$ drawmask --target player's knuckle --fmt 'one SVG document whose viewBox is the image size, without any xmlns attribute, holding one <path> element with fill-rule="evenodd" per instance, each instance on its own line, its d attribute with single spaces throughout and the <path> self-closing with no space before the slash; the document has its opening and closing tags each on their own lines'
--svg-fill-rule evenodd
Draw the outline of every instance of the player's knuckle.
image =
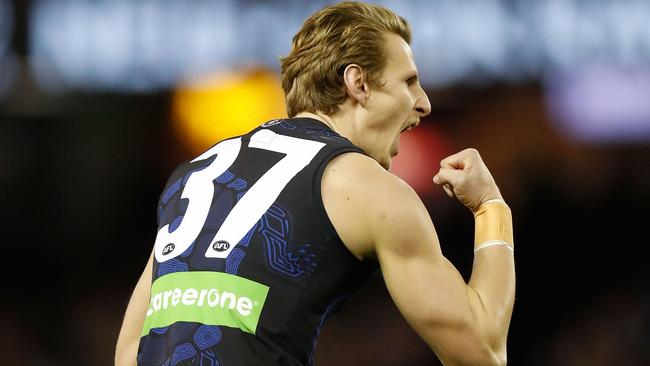
<svg viewBox="0 0 650 366">
<path fill-rule="evenodd" d="M 477 149 L 472 147 L 465 150 L 469 153 L 469 155 L 476 158 L 480 158 L 480 154 L 478 150 Z"/>
</svg>

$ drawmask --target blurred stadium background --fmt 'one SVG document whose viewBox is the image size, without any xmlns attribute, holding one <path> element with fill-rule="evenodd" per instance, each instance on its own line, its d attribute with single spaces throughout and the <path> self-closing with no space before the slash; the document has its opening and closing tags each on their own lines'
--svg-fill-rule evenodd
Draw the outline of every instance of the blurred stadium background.
<svg viewBox="0 0 650 366">
<path fill-rule="evenodd" d="M 150 251 L 156 233 L 155 213 L 158 196 L 174 166 L 212 145 L 217 139 L 236 134 L 285 113 L 279 82 L 279 57 L 288 54 L 291 38 L 306 17 L 328 1 L 196 0 L 0 0 L 0 185 L 3 287 L 0 303 L 0 350 L 3 365 L 112 365 L 113 349 L 127 300 Z M 650 198 L 650 1 L 644 0 L 472 0 L 378 1 L 407 18 L 413 26 L 413 51 L 434 111 L 419 128 L 404 135 L 394 170 L 418 191 L 431 213 L 445 253 L 467 278 L 471 270 L 473 225 L 470 213 L 429 183 L 441 157 L 467 147 L 478 147 L 514 211 L 517 251 L 518 291 L 509 339 L 509 356 L 511 365 L 650 365 L 650 258 L 647 253 Z M 351 304 L 326 324 L 317 351 L 317 365 L 438 365 L 432 354 L 401 318 L 377 275 Z"/>
</svg>

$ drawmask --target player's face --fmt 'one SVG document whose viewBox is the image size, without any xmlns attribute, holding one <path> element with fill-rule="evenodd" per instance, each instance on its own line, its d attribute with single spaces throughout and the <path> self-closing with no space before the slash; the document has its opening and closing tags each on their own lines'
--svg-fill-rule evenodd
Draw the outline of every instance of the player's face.
<svg viewBox="0 0 650 366">
<path fill-rule="evenodd" d="M 386 35 L 386 65 L 379 79 L 379 86 L 371 86 L 367 107 L 368 116 L 363 146 L 364 150 L 385 168 L 389 170 L 392 158 L 399 153 L 399 137 L 401 133 L 415 126 L 419 123 L 420 118 L 429 114 L 431 107 L 427 96 L 419 83 L 417 71 L 410 46 L 399 36 L 391 33 Z"/>
</svg>

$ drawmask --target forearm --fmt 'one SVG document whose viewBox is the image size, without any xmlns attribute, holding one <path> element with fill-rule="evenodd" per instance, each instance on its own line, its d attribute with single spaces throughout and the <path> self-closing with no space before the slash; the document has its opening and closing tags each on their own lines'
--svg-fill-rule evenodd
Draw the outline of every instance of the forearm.
<svg viewBox="0 0 650 366">
<path fill-rule="evenodd" d="M 506 340 L 514 302 L 515 286 L 514 247 L 512 229 L 512 217 L 509 209 L 504 203 L 494 202 L 481 207 L 475 215 L 475 252 L 473 269 L 469 284 L 469 291 L 474 292 L 472 307 L 491 348 L 497 353 L 505 355 Z"/>
<path fill-rule="evenodd" d="M 147 309 L 147 305 L 148 301 L 147 297 L 148 291 L 144 290 L 144 281 L 140 279 L 127 308 L 116 346 L 115 364 L 118 366 L 136 365 L 137 349 L 141 331 L 144 323 L 144 319 Z"/>
<path fill-rule="evenodd" d="M 115 363 L 116 366 L 126 366 L 135 365 L 139 341 L 150 298 L 151 269 L 153 256 L 151 256 L 134 290 L 126 310 L 122 326 L 118 338 L 116 346 Z"/>
<path fill-rule="evenodd" d="M 472 307 L 477 317 L 481 319 L 481 325 L 491 347 L 496 352 L 505 352 L 506 340 L 512 312 L 515 292 L 515 276 L 513 255 L 503 248 L 494 248 L 493 250 L 480 252 L 475 255 L 474 266 L 471 278 L 469 282 L 469 290 L 476 294 Z"/>
</svg>

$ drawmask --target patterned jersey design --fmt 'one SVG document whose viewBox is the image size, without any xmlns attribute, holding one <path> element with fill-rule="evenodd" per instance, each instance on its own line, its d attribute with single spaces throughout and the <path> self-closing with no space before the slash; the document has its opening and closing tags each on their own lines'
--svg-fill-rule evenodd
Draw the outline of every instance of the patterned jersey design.
<svg viewBox="0 0 650 366">
<path fill-rule="evenodd" d="M 258 231 L 264 239 L 266 250 L 266 260 L 271 270 L 290 277 L 298 277 L 314 270 L 317 262 L 317 254 L 310 252 L 310 245 L 306 244 L 292 248 L 289 247 L 289 237 L 291 224 L 286 211 L 281 208 L 277 205 L 272 205 L 259 222 L 260 227 Z"/>
<path fill-rule="evenodd" d="M 222 264 L 223 260 L 210 260 L 199 254 L 202 252 L 194 250 L 195 245 L 206 245 L 225 218 L 226 214 L 243 195 L 248 184 L 244 179 L 238 178 L 231 171 L 227 171 L 215 179 L 215 193 L 214 202 L 223 210 L 214 210 L 207 220 L 205 227 L 209 229 L 204 231 L 186 251 L 178 257 L 159 264 L 155 276 L 156 278 L 171 273 L 188 271 L 190 267 L 195 268 L 211 269 Z M 218 357 L 211 348 L 217 345 L 221 339 L 222 332 L 219 326 L 205 325 L 189 323 L 175 323 L 174 327 L 179 328 L 177 333 L 185 336 L 173 338 L 189 340 L 175 347 L 172 355 L 161 364 L 172 366 L 178 365 L 185 361 L 193 365 L 204 365 L 215 366 L 220 365 Z M 170 223 L 170 231 L 175 230 L 180 224 L 187 206 L 187 199 L 180 199 L 180 195 L 191 174 L 207 167 L 214 158 L 199 162 L 196 167 L 188 171 L 183 177 L 176 180 L 162 194 L 159 207 L 159 227 Z M 245 250 L 254 232 L 255 226 L 244 238 L 238 247 L 234 249 L 225 262 L 225 273 L 236 274 L 239 266 L 245 256 Z M 150 332 L 160 335 L 164 335 L 170 327 L 154 328 Z M 138 362 L 142 364 L 157 364 L 155 360 L 149 360 L 139 357 Z M 168 345 L 160 344 L 163 348 Z M 165 352 L 156 352 L 160 354 Z"/>
<path fill-rule="evenodd" d="M 154 259 L 153 280 L 175 273 L 197 271 L 221 272 L 255 281 L 269 287 L 267 302 L 262 310 L 257 331 L 250 334 L 229 326 L 203 324 L 191 321 L 177 321 L 169 326 L 152 328 L 141 339 L 138 357 L 138 365 L 204 365 L 217 366 L 272 364 L 285 365 L 306 365 L 312 363 L 313 351 L 322 322 L 354 293 L 376 266 L 359 262 L 347 251 L 331 226 L 323 208 L 318 209 L 319 196 L 314 195 L 313 182 L 320 180 L 321 167 L 338 154 L 349 151 L 363 152 L 348 141 L 319 122 L 307 119 L 272 120 L 241 137 L 243 146 L 235 163 L 212 181 L 214 192 L 203 228 L 184 252 L 162 262 Z M 235 243 L 225 258 L 207 257 L 213 239 L 232 210 L 258 181 L 260 177 L 283 158 L 282 154 L 262 149 L 247 148 L 250 136 L 264 128 L 292 138 L 317 141 L 326 146 L 288 185 L 241 239 Z M 191 175 L 210 167 L 218 156 L 214 155 L 202 160 L 186 162 L 173 173 L 160 197 L 157 213 L 159 229 L 168 225 L 170 235 L 180 227 L 189 207 L 189 199 L 181 197 Z M 309 286 L 313 281 L 319 286 Z"/>
</svg>

